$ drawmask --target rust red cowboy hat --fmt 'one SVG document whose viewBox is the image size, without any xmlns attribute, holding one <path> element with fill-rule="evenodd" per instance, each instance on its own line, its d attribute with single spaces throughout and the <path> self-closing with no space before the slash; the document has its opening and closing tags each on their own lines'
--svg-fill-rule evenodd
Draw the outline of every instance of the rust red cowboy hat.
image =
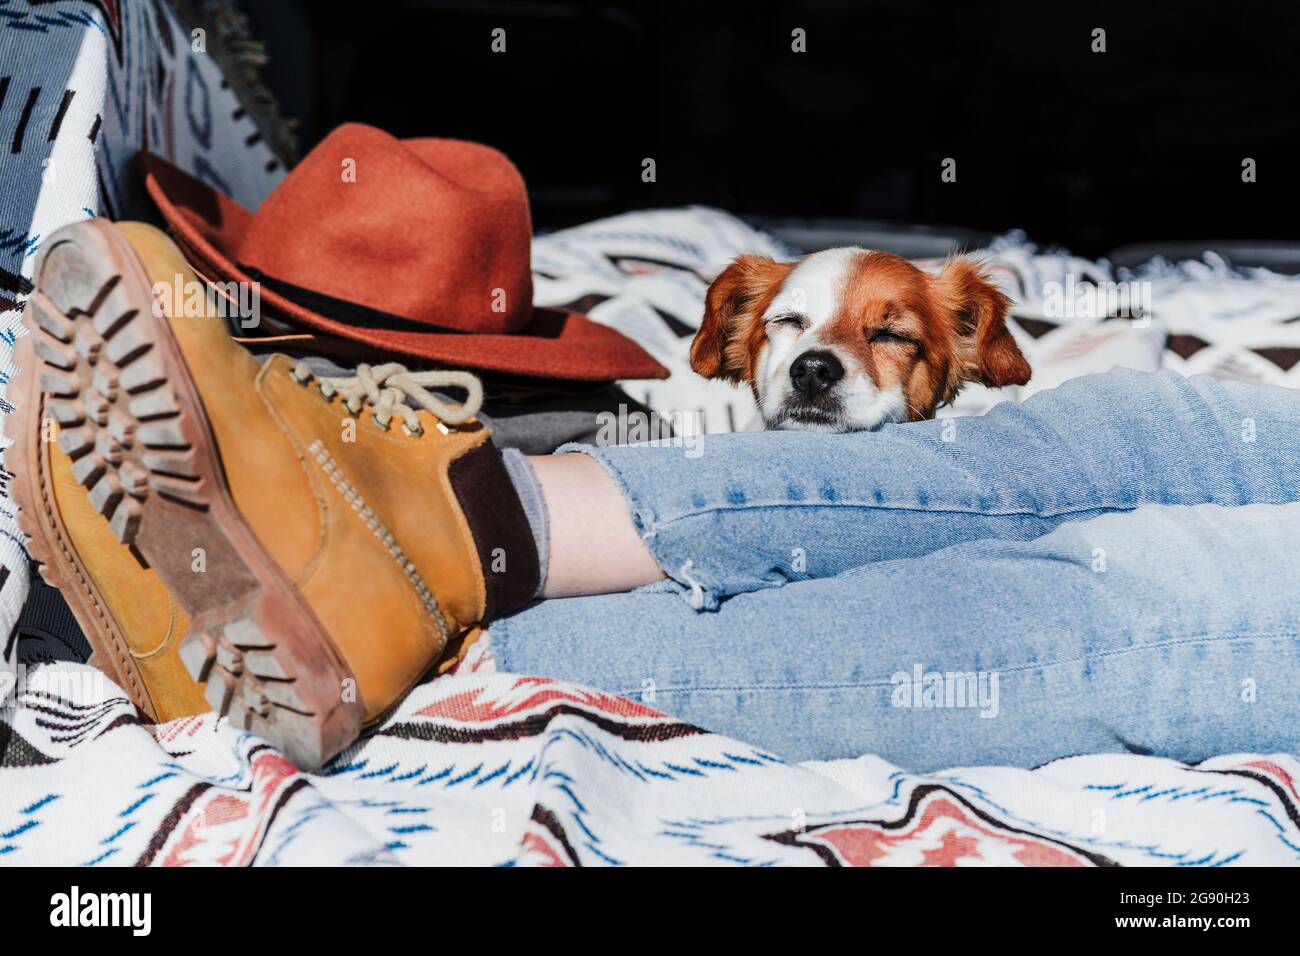
<svg viewBox="0 0 1300 956">
<path fill-rule="evenodd" d="M 139 154 L 147 190 L 198 271 L 212 282 L 259 282 L 261 303 L 296 328 L 349 339 L 369 347 L 442 364 L 528 376 L 584 381 L 667 377 L 668 371 L 630 338 L 576 313 L 533 307 L 530 264 L 531 222 L 523 179 L 502 153 L 481 144 L 445 139 L 397 139 L 373 127 L 349 123 L 334 130 L 292 170 L 255 213 L 156 155 Z"/>
</svg>

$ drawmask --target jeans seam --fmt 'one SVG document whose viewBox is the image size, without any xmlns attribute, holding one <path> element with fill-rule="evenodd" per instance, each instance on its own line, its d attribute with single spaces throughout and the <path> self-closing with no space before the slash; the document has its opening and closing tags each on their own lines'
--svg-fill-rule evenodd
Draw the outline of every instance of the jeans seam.
<svg viewBox="0 0 1300 956">
<path fill-rule="evenodd" d="M 1300 640 L 1300 632 L 1293 631 L 1253 632 L 1228 636 L 1185 638 L 1163 641 L 1051 661 L 1044 663 L 1024 664 L 1006 668 L 987 669 L 1001 675 L 1013 675 L 1118 656 L 1129 653 L 1168 647 L 1266 640 Z M 889 678 L 862 682 L 804 683 L 666 687 L 656 684 L 654 693 L 727 692 L 753 690 L 826 690 L 889 687 L 894 685 Z M 614 691 L 621 696 L 636 696 L 643 692 L 638 688 L 632 691 Z"/>
<path fill-rule="evenodd" d="M 1136 504 L 1098 504 L 1089 506 L 1042 511 L 1030 509 L 1002 510 L 893 504 L 877 502 L 853 501 L 816 502 L 779 500 L 766 503 L 724 504 L 680 513 L 668 518 L 657 518 L 656 531 L 677 522 L 722 511 L 766 510 L 776 508 L 852 508 L 885 511 L 900 511 L 943 514 L 970 515 L 988 517 L 1033 517 L 1047 519 L 1094 512 L 1129 512 L 1147 505 L 1161 505 L 1167 502 L 1153 500 Z"/>
</svg>

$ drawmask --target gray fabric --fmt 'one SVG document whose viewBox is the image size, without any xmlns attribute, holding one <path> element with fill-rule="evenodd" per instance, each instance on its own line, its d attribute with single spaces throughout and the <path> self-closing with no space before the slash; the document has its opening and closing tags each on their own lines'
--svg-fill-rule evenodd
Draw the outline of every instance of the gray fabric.
<svg viewBox="0 0 1300 956">
<path fill-rule="evenodd" d="M 501 449 L 515 448 L 527 455 L 549 454 L 565 443 L 597 444 L 602 413 L 617 416 L 634 413 L 652 417 L 650 410 L 617 386 L 570 386 L 568 391 L 546 390 L 536 387 L 497 386 L 485 380 L 486 399 L 478 420 L 491 429 L 494 444 Z M 354 367 L 340 365 L 328 357 L 289 350 L 253 349 L 255 357 L 263 361 L 276 351 L 305 362 L 316 376 L 341 377 L 354 375 Z M 659 426 L 666 431 L 669 425 L 665 420 Z M 458 396 L 441 396 L 456 401 Z"/>
<path fill-rule="evenodd" d="M 587 392 L 530 397 L 526 400 L 506 401 L 493 398 L 489 385 L 487 399 L 479 419 L 492 430 L 494 443 L 500 448 L 515 448 L 529 455 L 549 454 L 562 445 L 571 442 L 594 444 L 599 442 L 602 414 L 608 416 L 637 413 L 658 419 L 645 405 L 633 399 L 619 387 L 610 385 Z M 669 427 L 664 422 L 661 433 Z"/>
<path fill-rule="evenodd" d="M 544 588 L 549 556 L 549 520 L 545 500 L 534 470 L 523 453 L 514 447 L 502 450 L 502 459 L 528 520 L 536 548 L 539 568 L 538 585 L 533 597 L 540 597 Z"/>
</svg>

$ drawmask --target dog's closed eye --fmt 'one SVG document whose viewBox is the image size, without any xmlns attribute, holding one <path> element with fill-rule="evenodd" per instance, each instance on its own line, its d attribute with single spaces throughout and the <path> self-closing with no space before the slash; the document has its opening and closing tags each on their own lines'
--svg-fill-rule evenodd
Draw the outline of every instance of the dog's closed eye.
<svg viewBox="0 0 1300 956">
<path fill-rule="evenodd" d="M 901 344 L 915 346 L 919 344 L 917 340 L 903 333 L 890 329 L 876 329 L 870 335 L 870 340 L 874 343 Z"/>
<path fill-rule="evenodd" d="M 765 324 L 768 329 L 783 328 L 802 330 L 806 328 L 808 324 L 807 317 L 799 313 L 790 312 L 774 316 L 768 319 Z"/>
</svg>

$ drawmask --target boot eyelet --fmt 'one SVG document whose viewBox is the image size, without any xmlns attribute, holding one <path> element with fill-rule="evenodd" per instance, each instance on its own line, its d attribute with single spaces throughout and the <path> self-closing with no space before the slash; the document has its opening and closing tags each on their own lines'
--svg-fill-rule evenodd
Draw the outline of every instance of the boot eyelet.
<svg viewBox="0 0 1300 956">
<path fill-rule="evenodd" d="M 401 426 L 403 432 L 409 437 L 416 437 L 414 438 L 422 437 L 424 433 L 423 429 L 418 427 L 415 429 L 410 428 L 407 424 L 403 423 Z"/>
<path fill-rule="evenodd" d="M 373 424 L 380 430 L 384 432 L 389 432 L 389 427 L 381 422 L 376 414 L 372 414 L 370 417 Z"/>
</svg>

